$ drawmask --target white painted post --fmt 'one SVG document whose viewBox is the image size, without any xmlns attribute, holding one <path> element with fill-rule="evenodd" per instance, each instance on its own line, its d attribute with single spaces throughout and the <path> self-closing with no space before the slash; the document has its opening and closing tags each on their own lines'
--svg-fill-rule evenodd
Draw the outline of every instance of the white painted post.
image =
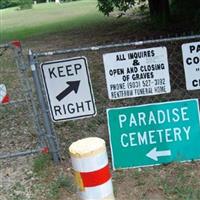
<svg viewBox="0 0 200 200">
<path fill-rule="evenodd" d="M 81 200 L 114 200 L 113 189 L 112 184 L 111 175 L 108 163 L 108 159 L 106 150 L 105 141 L 102 139 L 95 137 L 89 137 L 91 138 L 86 138 L 75 142 L 69 147 L 75 179 L 77 185 L 79 196 Z"/>
</svg>

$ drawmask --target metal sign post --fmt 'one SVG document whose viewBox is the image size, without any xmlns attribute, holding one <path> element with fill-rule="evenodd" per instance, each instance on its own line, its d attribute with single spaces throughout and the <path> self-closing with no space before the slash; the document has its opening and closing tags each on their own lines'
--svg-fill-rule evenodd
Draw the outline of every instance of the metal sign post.
<svg viewBox="0 0 200 200">
<path fill-rule="evenodd" d="M 48 141 L 49 149 L 52 154 L 53 159 L 55 163 L 59 163 L 60 159 L 58 145 L 55 134 L 53 131 L 53 127 L 52 127 L 50 118 L 47 106 L 42 92 L 42 88 L 38 73 L 38 70 L 34 59 L 32 53 L 31 49 L 29 52 L 29 57 L 31 66 L 32 74 L 36 90 L 37 95 L 39 102 L 43 115 L 44 120 L 44 124 L 46 131 L 46 136 Z"/>
<path fill-rule="evenodd" d="M 32 113 L 33 113 L 33 118 L 35 127 L 37 131 L 36 132 L 38 136 L 39 141 L 42 148 L 46 146 L 45 142 L 45 138 L 44 133 L 41 127 L 37 109 L 36 108 L 36 104 L 34 101 L 33 92 L 31 88 L 30 81 L 29 83 L 27 72 L 28 66 L 25 62 L 23 56 L 21 44 L 21 42 L 17 40 L 11 43 L 14 53 L 15 57 L 15 61 L 18 69 L 19 70 L 19 74 L 21 78 L 21 84 L 23 88 L 25 96 L 26 103 L 31 105 L 31 107 L 29 107 L 29 112 Z"/>
</svg>

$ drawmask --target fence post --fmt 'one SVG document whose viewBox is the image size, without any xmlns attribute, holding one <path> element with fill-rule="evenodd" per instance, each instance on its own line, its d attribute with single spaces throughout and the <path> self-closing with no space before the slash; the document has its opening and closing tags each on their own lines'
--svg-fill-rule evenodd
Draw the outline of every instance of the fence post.
<svg viewBox="0 0 200 200">
<path fill-rule="evenodd" d="M 44 120 L 44 124 L 46 132 L 46 136 L 48 144 L 49 149 L 53 159 L 56 164 L 58 164 L 60 160 L 59 150 L 58 145 L 56 138 L 51 122 L 47 105 L 42 91 L 42 87 L 41 82 L 39 78 L 39 75 L 35 60 L 35 59 L 31 50 L 29 50 L 29 60 L 31 68 L 33 79 L 37 95 L 43 116 Z"/>
</svg>

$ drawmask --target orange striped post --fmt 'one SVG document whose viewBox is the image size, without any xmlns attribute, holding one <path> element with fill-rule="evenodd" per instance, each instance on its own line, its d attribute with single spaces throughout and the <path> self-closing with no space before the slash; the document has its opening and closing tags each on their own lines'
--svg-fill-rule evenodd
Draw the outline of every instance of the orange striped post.
<svg viewBox="0 0 200 200">
<path fill-rule="evenodd" d="M 106 150 L 105 141 L 102 139 L 95 137 L 86 138 L 75 142 L 69 147 L 70 154 L 71 156 L 72 166 L 74 170 L 74 174 L 77 187 L 80 199 L 85 200 L 114 200 L 113 190 L 110 171 L 108 163 L 108 159 Z"/>
</svg>

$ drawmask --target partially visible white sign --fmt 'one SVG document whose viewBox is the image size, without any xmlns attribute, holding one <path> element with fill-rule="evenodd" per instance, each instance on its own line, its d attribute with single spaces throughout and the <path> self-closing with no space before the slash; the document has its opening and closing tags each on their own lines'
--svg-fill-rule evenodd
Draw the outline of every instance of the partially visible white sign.
<svg viewBox="0 0 200 200">
<path fill-rule="evenodd" d="M 78 57 L 64 60 L 60 60 L 47 62 L 41 64 L 41 68 L 45 87 L 47 95 L 49 106 L 53 121 L 58 122 L 56 121 L 70 120 L 75 119 L 84 118 L 96 115 L 96 108 L 92 88 L 90 79 L 89 72 L 87 65 L 87 61 L 85 57 Z"/>
<path fill-rule="evenodd" d="M 156 95 L 165 93 L 169 93 L 171 91 L 168 62 L 167 51 L 166 47 L 155 47 L 157 48 L 152 48 L 120 52 L 104 54 L 103 56 L 107 85 L 109 99 L 121 99 L 126 98 L 143 96 Z"/>
<path fill-rule="evenodd" d="M 182 47 L 183 60 L 184 68 L 185 73 L 186 85 L 187 90 L 195 90 L 200 89 L 200 42 L 193 42 L 195 43 L 191 43 L 183 44 Z"/>
</svg>

